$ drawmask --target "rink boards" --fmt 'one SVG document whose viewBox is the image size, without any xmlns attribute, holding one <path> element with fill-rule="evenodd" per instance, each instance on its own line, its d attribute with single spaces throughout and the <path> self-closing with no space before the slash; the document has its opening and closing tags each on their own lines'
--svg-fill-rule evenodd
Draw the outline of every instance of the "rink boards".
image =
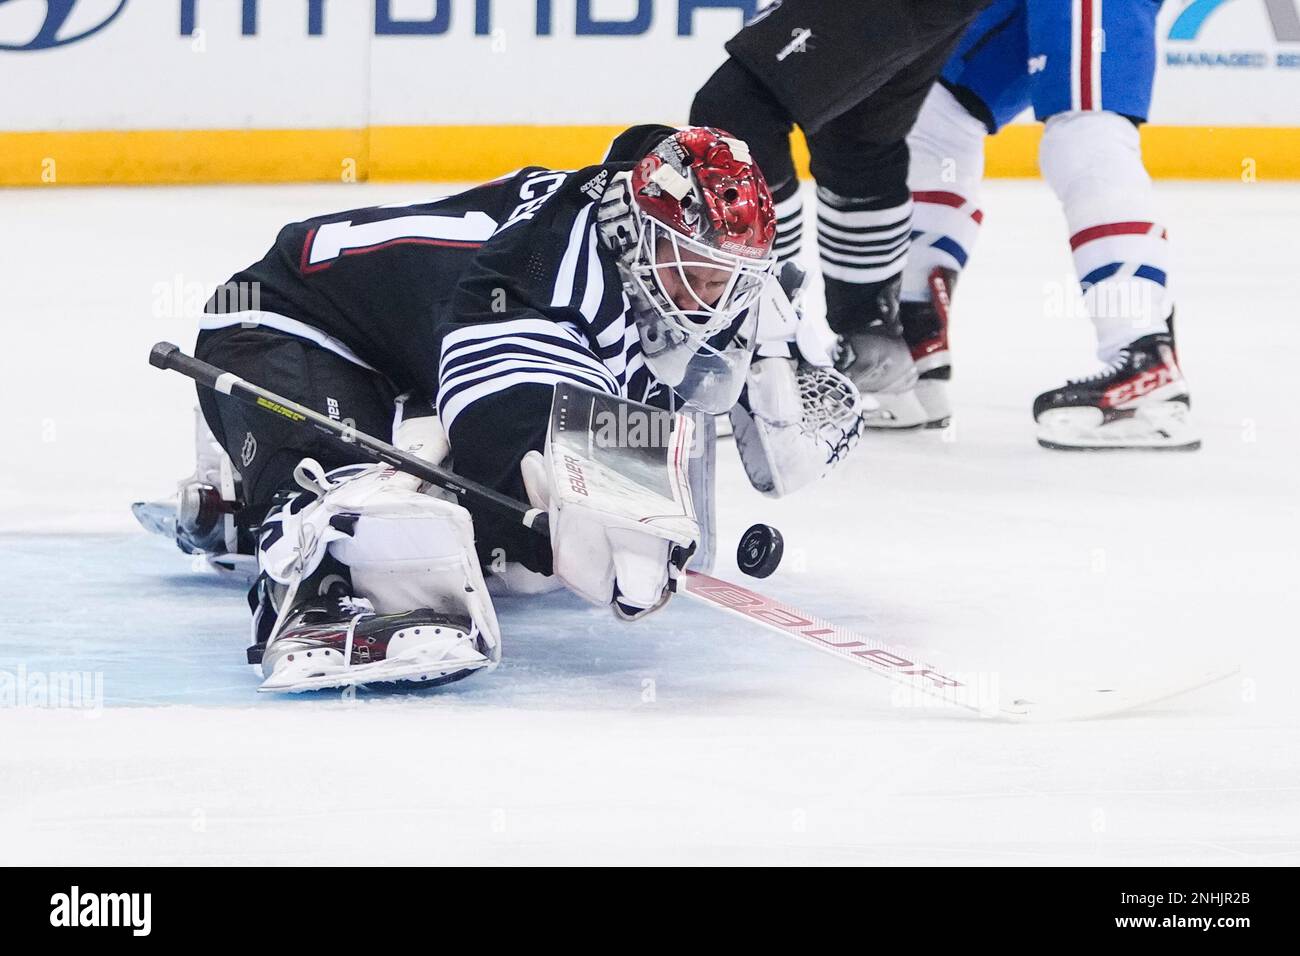
<svg viewBox="0 0 1300 956">
<path fill-rule="evenodd" d="M 471 180 L 487 178 L 531 162 L 573 168 L 599 156 L 615 131 L 633 121 L 685 122 L 692 95 L 723 59 L 722 44 L 756 7 L 756 0 L 552 0 L 506 4 L 500 0 L 380 0 L 350 3 L 294 0 L 274 4 L 252 0 L 80 0 L 64 22 L 40 2 L 0 5 L 0 62 L 9 88 L 23 91 L 0 106 L 0 185 L 186 182 L 343 181 L 412 179 Z M 1144 154 L 1154 175 L 1181 178 L 1274 179 L 1300 177 L 1300 10 L 1287 11 L 1288 0 L 1250 0 L 1192 5 L 1168 0 L 1159 19 L 1159 67 L 1151 126 L 1144 131 Z M 1038 126 L 1026 122 L 1010 128 L 988 143 L 989 173 L 1003 176 L 1035 176 Z"/>
</svg>

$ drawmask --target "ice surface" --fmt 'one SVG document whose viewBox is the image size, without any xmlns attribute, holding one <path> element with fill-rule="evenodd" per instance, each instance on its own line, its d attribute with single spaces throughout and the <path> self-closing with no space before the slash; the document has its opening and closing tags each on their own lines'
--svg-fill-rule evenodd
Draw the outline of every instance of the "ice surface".
<svg viewBox="0 0 1300 956">
<path fill-rule="evenodd" d="M 1300 345 L 1292 232 L 1300 218 L 1300 186 L 1160 183 L 1175 252 L 1180 345 L 1206 447 L 1196 454 L 1057 454 L 1035 446 L 1028 406 L 1037 392 L 1089 367 L 1092 335 L 1085 319 L 1044 314 L 1072 273 L 1060 215 L 1042 183 L 996 182 L 987 189 L 985 227 L 954 309 L 956 429 L 948 433 L 872 436 L 823 487 L 777 502 L 750 491 L 729 447 L 721 449 L 721 576 L 736 575 L 728 553 L 747 524 L 767 520 L 786 533 L 786 564 L 761 588 L 821 616 L 922 649 L 940 663 L 1013 683 L 1069 674 L 1135 680 L 1202 660 L 1238 659 L 1242 677 L 1124 717 L 1081 723 L 1008 727 L 945 710 L 899 706 L 890 684 L 683 599 L 645 623 L 625 626 L 569 597 L 501 602 L 506 659 L 499 671 L 423 696 L 279 699 L 255 694 L 256 673 L 241 662 L 247 616 L 241 592 L 134 527 L 129 501 L 166 494 L 190 465 L 192 387 L 145 364 L 149 345 L 166 337 L 189 349 L 205 288 L 260 255 L 282 222 L 331 209 L 428 197 L 444 187 L 377 185 L 0 192 L 0 384 L 5 412 L 0 490 L 1 674 L 101 673 L 104 707 L 90 711 L 0 707 L 0 863 L 544 862 L 1293 863 L 1300 859 L 1300 707 L 1296 702 L 1299 443 L 1292 370 Z"/>
</svg>

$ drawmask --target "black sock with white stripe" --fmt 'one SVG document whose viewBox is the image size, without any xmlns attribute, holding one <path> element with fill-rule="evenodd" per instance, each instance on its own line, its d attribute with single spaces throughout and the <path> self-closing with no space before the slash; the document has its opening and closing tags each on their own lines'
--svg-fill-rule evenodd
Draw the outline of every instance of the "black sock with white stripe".
<svg viewBox="0 0 1300 956">
<path fill-rule="evenodd" d="M 793 178 L 773 191 L 774 206 L 777 218 L 777 231 L 774 249 L 780 264 L 799 259 L 802 247 L 803 211 L 799 178 Z"/>
<path fill-rule="evenodd" d="M 912 201 L 906 188 L 896 195 L 860 198 L 842 197 L 820 186 L 817 190 L 818 206 L 818 237 L 826 294 L 828 324 L 838 333 L 861 330 L 882 319 L 893 322 L 897 297 L 894 286 L 905 265 L 910 241 Z"/>
</svg>

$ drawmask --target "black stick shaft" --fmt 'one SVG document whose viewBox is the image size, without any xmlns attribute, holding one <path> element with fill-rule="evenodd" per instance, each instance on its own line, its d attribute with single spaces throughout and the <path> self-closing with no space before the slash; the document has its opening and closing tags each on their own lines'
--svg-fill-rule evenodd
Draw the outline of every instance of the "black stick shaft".
<svg viewBox="0 0 1300 956">
<path fill-rule="evenodd" d="M 176 371 L 201 385 L 237 400 L 304 425 L 309 425 L 353 449 L 361 448 L 376 461 L 385 463 L 455 494 L 468 504 L 483 505 L 515 519 L 528 528 L 544 537 L 549 537 L 548 513 L 530 507 L 483 485 L 465 479 L 413 456 L 384 441 L 366 434 L 186 354 L 172 343 L 160 342 L 153 346 L 149 358 L 150 364 L 160 369 Z"/>
</svg>

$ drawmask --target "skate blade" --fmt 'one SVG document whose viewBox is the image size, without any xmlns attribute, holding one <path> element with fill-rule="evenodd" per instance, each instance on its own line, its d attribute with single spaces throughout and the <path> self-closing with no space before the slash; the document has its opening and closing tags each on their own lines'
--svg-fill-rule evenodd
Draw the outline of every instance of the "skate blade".
<svg viewBox="0 0 1300 956">
<path fill-rule="evenodd" d="M 1198 437 L 1183 444 L 1173 444 L 1166 442 L 1151 442 L 1147 443 L 1100 441 L 1089 444 L 1079 440 L 1072 443 L 1065 443 L 1040 437 L 1036 440 L 1040 447 L 1051 450 L 1087 452 L 1104 451 L 1157 451 L 1190 452 L 1201 449 L 1201 441 Z"/>
<path fill-rule="evenodd" d="M 131 511 L 138 522 L 147 532 L 163 536 L 173 540 L 176 536 L 176 505 L 174 500 L 151 502 L 134 502 L 131 506 Z"/>
<path fill-rule="evenodd" d="M 435 663 L 403 661 L 396 662 L 382 661 L 354 666 L 324 673 L 311 673 L 305 670 L 296 670 L 291 673 L 272 674 L 257 689 L 259 693 L 291 693 L 397 683 L 408 685 L 447 683 L 490 665 L 491 661 L 481 655 L 475 657 L 440 661 Z"/>
<path fill-rule="evenodd" d="M 1203 688 L 1238 674 L 1241 666 L 1235 664 L 1218 664 L 1159 681 L 1126 687 L 1120 686 L 1068 690 L 1062 693 L 1048 693 L 1011 698 L 1002 704 L 999 711 L 1002 717 L 1018 721 L 1048 722 L 1082 720 L 1107 717 L 1165 701 Z"/>
<path fill-rule="evenodd" d="M 1134 417 L 1103 424 L 1101 410 L 1089 407 L 1055 409 L 1044 413 L 1038 421 L 1037 439 L 1040 446 L 1054 450 L 1161 450 L 1194 451 L 1201 447 L 1201 439 L 1188 420 L 1188 407 L 1181 402 L 1164 402 L 1154 406 L 1138 408 Z"/>
<path fill-rule="evenodd" d="M 951 422 L 951 406 L 947 396 L 947 380 L 921 378 L 916 385 L 915 393 L 922 407 L 925 417 L 924 427 L 928 429 L 938 429 L 947 428 Z"/>
<path fill-rule="evenodd" d="M 228 553 L 219 555 L 213 554 L 205 554 L 204 559 L 208 566 L 221 576 L 245 582 L 248 586 L 255 582 L 259 574 L 258 562 L 256 555 L 249 555 Z"/>
<path fill-rule="evenodd" d="M 877 430 L 907 430 L 923 428 L 926 424 L 928 416 L 921 402 L 913 390 L 900 393 L 863 393 L 864 400 L 868 398 L 874 401 L 878 407 L 870 409 L 864 408 L 861 416 L 864 427 Z"/>
</svg>

